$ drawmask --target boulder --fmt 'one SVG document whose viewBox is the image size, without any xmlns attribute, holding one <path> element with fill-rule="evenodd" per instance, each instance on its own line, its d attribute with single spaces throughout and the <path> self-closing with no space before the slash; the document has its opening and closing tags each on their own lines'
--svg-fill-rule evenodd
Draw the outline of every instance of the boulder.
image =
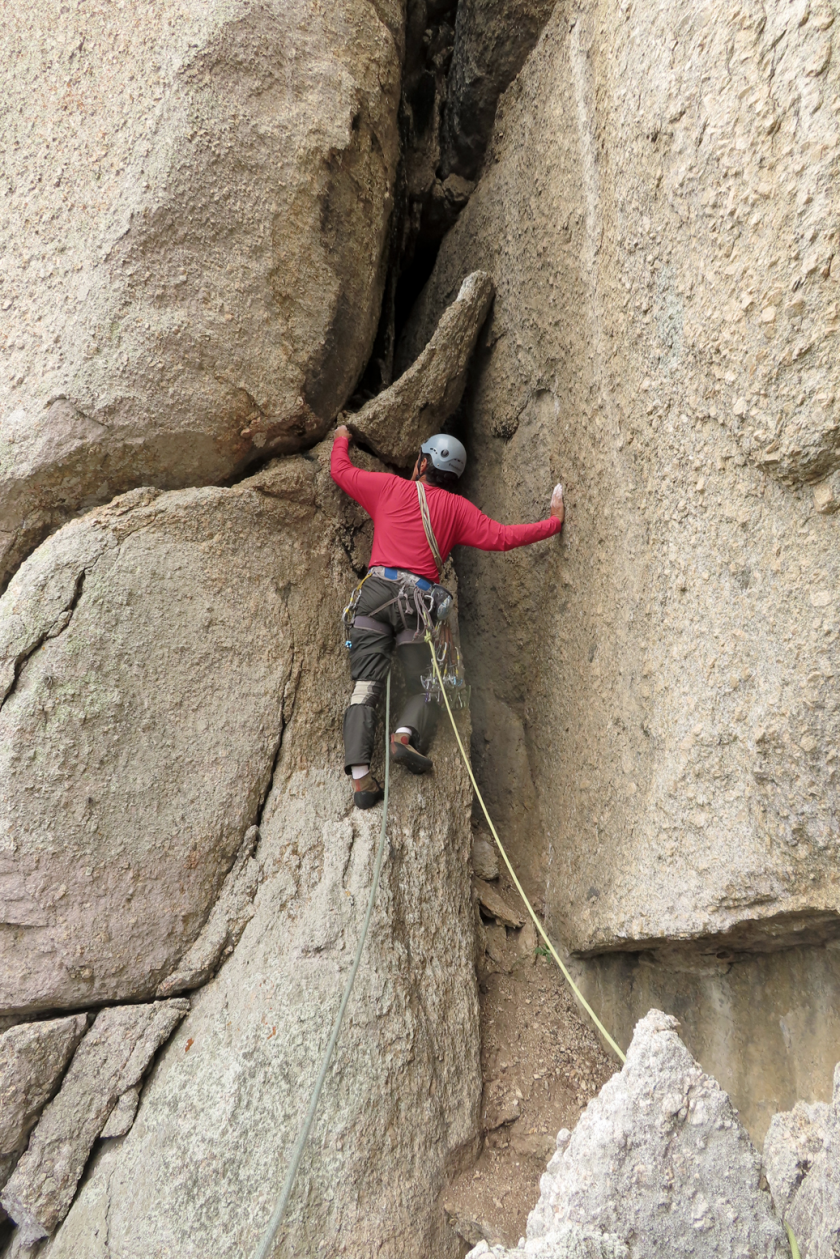
<svg viewBox="0 0 840 1259">
<path fill-rule="evenodd" d="M 76 1014 L 69 1017 L 21 1024 L 5 1031 L 0 1037 L 0 1188 L 8 1177 L 44 1107 L 58 1087 L 65 1068 L 87 1028 L 88 1020 L 85 1014 Z"/>
<path fill-rule="evenodd" d="M 795 1236 L 803 1259 L 833 1259 L 840 1249 L 840 1064 L 835 1071 L 832 1105 L 798 1103 L 791 1112 L 779 1113 L 772 1118 L 764 1144 L 764 1169 L 778 1211 Z"/>
<path fill-rule="evenodd" d="M 389 463 L 405 467 L 413 465 L 419 453 L 421 443 L 433 434 L 443 429 L 460 402 L 465 388 L 470 357 L 494 296 L 494 285 L 490 276 L 480 271 L 466 277 L 455 299 L 445 312 L 420 355 L 392 386 L 368 402 L 359 412 L 343 417 L 353 432 L 378 455 Z"/>
<path fill-rule="evenodd" d="M 499 864 L 497 852 L 493 841 L 483 835 L 479 835 L 474 838 L 471 851 L 471 867 L 474 874 L 483 881 L 494 880 L 499 877 Z"/>
<path fill-rule="evenodd" d="M 555 6 L 556 0 L 460 0 L 457 10 L 454 47 L 448 81 L 442 133 L 440 166 L 446 179 L 443 188 L 454 178 L 475 180 L 481 171 L 486 149 L 492 133 L 498 99 L 518 74 Z"/>
<path fill-rule="evenodd" d="M 91 1148 L 120 1097 L 127 1090 L 135 1091 L 154 1055 L 189 1009 L 189 1000 L 177 999 L 148 1005 L 116 1006 L 101 1011 L 74 1055 L 57 1097 L 47 1106 L 30 1141 L 0 1197 L 3 1206 L 19 1227 L 18 1242 L 27 1247 L 52 1233 L 64 1217 L 72 1201 Z"/>
<path fill-rule="evenodd" d="M 130 1130 L 136 1084 L 128 1080 L 105 1128 L 91 1161 L 76 1200 L 42 1255 L 104 1259 L 104 1247 L 126 1259 L 171 1251 L 187 1259 L 252 1254 L 274 1206 L 330 1032 L 364 914 L 382 811 L 355 811 L 341 756 L 341 712 L 351 689 L 340 627 L 340 611 L 357 578 L 350 563 L 367 559 L 371 525 L 329 479 L 327 446 L 308 456 L 288 456 L 232 488 L 173 491 L 125 514 L 154 543 L 159 521 L 179 512 L 181 546 L 154 565 L 159 580 L 170 570 L 168 634 L 176 634 L 197 574 L 191 537 L 205 541 L 217 599 L 226 584 L 240 611 L 236 625 L 210 618 L 180 651 L 159 657 L 135 621 L 136 649 L 122 639 L 148 693 L 196 679 L 180 710 L 213 731 L 217 760 L 203 742 L 190 754 L 206 758 L 193 772 L 203 793 L 214 792 L 228 749 L 240 779 L 229 795 L 260 833 L 248 835 L 202 934 L 158 980 L 164 992 L 220 969 L 192 998 L 194 1008 L 156 1063 Z M 399 1259 L 422 1253 L 457 1259 L 461 1242 L 447 1227 L 441 1197 L 451 1161 L 478 1138 L 481 1083 L 469 873 L 471 791 L 454 739 L 443 722 L 434 743 L 435 774 L 423 779 L 394 772 L 387 853 L 366 951 L 283 1232 L 290 1253 L 317 1254 L 323 1240 L 340 1236 L 345 1254 L 364 1259 L 378 1247 Z M 215 690 L 239 694 L 237 708 L 256 722 L 268 694 L 282 700 L 282 724 L 274 728 L 273 755 L 263 762 L 258 725 L 250 737 L 250 759 L 238 754 L 236 728 L 214 710 Z M 178 953 L 163 941 L 178 926 L 141 885 L 130 909 L 160 950 Z M 151 829 L 176 764 L 159 734 L 160 758 L 146 783 L 145 802 L 133 801 Z M 99 909 L 111 932 L 129 932 L 120 901 Z M 262 655 L 261 684 L 252 688 L 236 662 Z M 29 671 L 45 651 L 27 659 L 6 705 L 25 693 Z M 148 857 L 159 882 L 170 877 L 163 844 Z M 252 773 L 272 778 L 266 797 L 247 797 Z M 138 731 L 121 764 L 138 758 L 150 735 Z M 238 550 L 242 582 L 226 565 L 227 546 Z M 160 625 L 146 584 L 144 624 Z M 200 681 L 203 657 L 216 662 L 213 683 Z M 191 869 L 183 852 L 171 858 L 183 881 Z M 144 557 L 137 555 L 120 570 L 137 574 Z M 92 937 L 88 951 L 108 953 L 108 943 Z M 66 636 L 89 595 L 88 578 Z M 288 615 L 278 621 L 273 599 L 281 597 Z M 104 512 L 87 519 L 108 534 Z M 121 605 L 129 619 L 140 590 Z M 171 790 L 189 791 L 187 773 Z M 130 838 L 132 852 L 142 837 L 140 825 Z M 113 817 L 128 812 L 117 795 Z M 209 600 L 195 596 L 205 617 Z"/>
<path fill-rule="evenodd" d="M 264 798 L 284 728 L 284 693 L 296 663 L 287 589 L 308 564 L 283 526 L 287 513 L 304 510 L 293 498 L 310 492 L 301 474 L 287 504 L 251 489 L 201 489 L 165 493 L 137 490 L 65 527 L 43 544 L 18 571 L 0 602 L 0 657 L 7 687 L 0 711 L 0 919 L 0 1011 L 57 1009 L 151 997 L 197 939 Z"/>
<path fill-rule="evenodd" d="M 141 483 L 171 488 L 220 480 L 262 454 L 308 446 L 324 433 L 353 389 L 371 351 L 379 316 L 399 145 L 397 119 L 404 27 L 403 0 L 345 0 L 319 7 L 302 0 L 221 0 L 183 5 L 169 0 L 133 12 L 109 5 L 97 12 L 35 0 L 3 23 L 4 196 L 0 227 L 9 247 L 0 260 L 4 363 L 0 384 L 0 586 L 36 543 L 71 514 Z"/>
<path fill-rule="evenodd" d="M 479 268 L 492 274 L 498 292 L 477 347 L 466 404 L 467 494 L 497 520 L 545 516 L 553 483 L 565 483 L 568 518 L 563 538 L 504 557 L 464 551 L 458 562 L 465 604 L 464 648 L 476 695 L 477 747 L 484 749 L 481 781 L 501 799 L 521 796 L 523 776 L 506 758 L 507 737 L 491 719 L 499 711 L 521 723 L 537 806 L 500 819 L 515 852 L 547 848 L 547 906 L 555 928 L 577 954 L 657 948 L 663 941 L 694 942 L 698 951 L 740 953 L 829 941 L 840 933 L 840 876 L 834 854 L 840 837 L 837 599 L 840 588 L 840 516 L 816 510 L 810 483 L 836 473 L 840 368 L 834 346 L 839 293 L 833 229 L 840 193 L 834 160 L 840 128 L 832 103 L 840 90 L 831 6 L 716 9 L 682 0 L 666 6 L 585 0 L 574 17 L 558 7 L 500 108 L 485 174 L 448 237 L 404 336 L 400 362 L 415 358 L 467 274 Z"/>
<path fill-rule="evenodd" d="M 678 1022 L 654 1009 L 638 1024 L 622 1070 L 611 1078 L 583 1113 L 573 1133 L 564 1130 L 558 1135 L 557 1148 L 540 1182 L 540 1200 L 529 1217 L 524 1249 L 483 1251 L 510 1258 L 527 1254 L 553 1259 L 643 1259 L 655 1254 L 692 1259 L 729 1259 L 749 1255 L 759 1259 L 783 1259 L 790 1251 L 766 1190 L 762 1189 L 760 1160 L 726 1093 L 694 1061 L 677 1034 Z"/>
</svg>

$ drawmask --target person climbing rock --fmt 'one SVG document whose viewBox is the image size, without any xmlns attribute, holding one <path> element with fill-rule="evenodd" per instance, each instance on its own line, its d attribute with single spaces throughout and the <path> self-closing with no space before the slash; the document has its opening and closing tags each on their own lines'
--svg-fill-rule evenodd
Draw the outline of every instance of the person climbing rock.
<svg viewBox="0 0 840 1259">
<path fill-rule="evenodd" d="M 409 481 L 394 474 L 369 472 L 356 467 L 349 458 L 350 429 L 340 424 L 335 432 L 331 456 L 331 475 L 336 484 L 365 509 L 374 521 L 374 535 L 367 577 L 356 587 L 346 613 L 353 692 L 344 719 L 345 772 L 353 777 L 355 806 L 366 810 L 382 799 L 382 789 L 370 772 L 377 710 L 395 648 L 402 667 L 408 696 L 390 740 L 391 760 L 420 775 L 433 767 L 426 753 L 440 713 L 436 702 L 427 703 L 421 677 L 431 669 L 430 649 L 424 640 L 424 609 L 434 605 L 441 570 L 453 546 L 461 544 L 488 551 L 505 551 L 559 534 L 565 515 L 562 486 L 554 487 L 548 519 L 535 523 L 504 525 L 491 519 L 453 491 L 466 465 L 466 450 L 456 438 L 440 433 L 423 443 Z"/>
</svg>

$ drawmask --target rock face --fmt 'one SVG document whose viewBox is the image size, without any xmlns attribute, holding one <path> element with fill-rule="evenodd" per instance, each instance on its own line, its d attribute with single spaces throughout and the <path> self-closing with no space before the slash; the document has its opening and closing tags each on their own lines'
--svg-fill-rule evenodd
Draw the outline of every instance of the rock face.
<svg viewBox="0 0 840 1259">
<path fill-rule="evenodd" d="M 490 741 L 481 772 L 503 807 L 499 820 L 522 852 L 544 833 L 550 837 L 548 900 L 556 930 L 580 953 L 654 946 L 663 940 L 698 940 L 713 951 L 767 949 L 830 939 L 840 931 L 837 669 L 840 517 L 816 511 L 810 483 L 837 468 L 834 233 L 837 69 L 829 7 L 740 9 L 724 22 L 716 9 L 688 4 L 634 7 L 595 0 L 556 12 L 500 110 L 487 171 L 441 252 L 402 351 L 410 360 L 469 271 L 487 269 L 498 288 L 466 402 L 471 459 L 466 490 L 487 512 L 506 520 L 544 514 L 553 481 L 566 482 L 569 518 L 563 550 L 529 550 L 506 560 L 504 589 L 497 582 L 496 557 L 466 553 L 461 560 L 468 662 L 479 687 L 480 735 L 520 728 L 530 773 L 523 778 Z M 538 789 L 537 809 L 505 808 L 505 781 L 527 792 L 529 777 Z"/>
<path fill-rule="evenodd" d="M 470 358 L 493 298 L 494 288 L 491 276 L 477 271 L 465 279 L 452 305 L 446 310 L 428 343 L 417 359 L 390 388 L 370 401 L 357 413 L 344 417 L 353 431 L 382 458 L 399 466 L 411 466 L 417 458 L 421 443 L 441 429 L 460 403 L 466 383 Z"/>
<path fill-rule="evenodd" d="M 223 955 L 231 952 L 237 943 L 246 924 L 254 914 L 253 901 L 258 881 L 258 864 L 252 855 L 259 838 L 259 827 L 251 826 L 246 833 L 242 846 L 227 876 L 209 917 L 197 939 L 179 963 L 177 970 L 165 979 L 156 992 L 157 997 L 167 997 L 182 990 L 198 987 L 210 978 Z"/>
<path fill-rule="evenodd" d="M 6 1180 L 43 1108 L 57 1088 L 64 1070 L 87 1027 L 87 1015 L 77 1014 L 70 1017 L 18 1025 L 0 1035 L 0 1188 Z"/>
<path fill-rule="evenodd" d="M 113 1007 L 101 1011 L 73 1058 L 58 1094 L 47 1107 L 28 1146 L 6 1186 L 0 1202 L 19 1227 L 18 1241 L 25 1247 L 52 1233 L 68 1210 L 92 1146 L 121 1095 L 129 1090 L 135 1097 L 137 1087 L 159 1046 L 164 1043 L 189 1009 L 189 1000 L 180 999 L 148 1005 Z"/>
<path fill-rule="evenodd" d="M 36 2 L 10 13 L 2 32 L 5 191 L 0 224 L 8 249 L 0 264 L 5 362 L 0 382 L 0 585 L 45 533 L 77 510 L 143 483 L 169 488 L 221 479 L 261 452 L 301 448 L 322 435 L 349 395 L 369 355 L 379 316 L 398 147 L 397 114 L 404 17 L 402 0 L 350 0 L 314 7 L 305 0 L 221 0 L 183 5 L 167 1 L 134 11 Z"/>
<path fill-rule="evenodd" d="M 831 1105 L 799 1103 L 791 1112 L 776 1114 L 771 1122 L 764 1145 L 764 1168 L 777 1209 L 796 1237 L 803 1259 L 833 1259 L 840 1249 L 840 1065 L 835 1072 L 833 1101 Z"/>
<path fill-rule="evenodd" d="M 759 1188 L 760 1160 L 725 1092 L 695 1063 L 678 1036 L 676 1020 L 653 1009 L 637 1026 L 624 1066 L 588 1106 L 573 1133 L 560 1132 L 557 1149 L 540 1183 L 540 1200 L 528 1220 L 526 1250 L 491 1252 L 501 1256 L 538 1255 L 548 1259 L 620 1259 L 646 1259 L 651 1255 L 683 1256 L 687 1259 L 733 1259 L 744 1255 L 782 1259 L 790 1250 L 766 1191 Z"/>
<path fill-rule="evenodd" d="M 260 761 L 259 724 L 250 737 L 251 761 L 238 761 L 242 823 L 259 811 L 260 845 L 249 835 L 207 927 L 172 977 L 205 973 L 207 954 L 246 926 L 232 955 L 193 1000 L 195 1007 L 162 1055 L 146 1088 L 134 1124 L 122 1141 L 103 1141 L 68 1216 L 43 1254 L 87 1259 L 177 1252 L 186 1259 L 252 1253 L 270 1215 L 331 1027 L 363 915 L 381 814 L 355 812 L 340 758 L 341 712 L 350 689 L 340 632 L 340 610 L 356 577 L 347 557 L 365 558 L 371 535 L 363 514 L 330 482 L 326 447 L 311 456 L 287 457 L 234 488 L 176 491 L 145 500 L 139 494 L 68 527 L 27 562 L 15 582 L 70 531 L 96 530 L 109 540 L 104 560 L 115 558 L 117 521 L 123 520 L 128 543 L 142 533 L 151 549 L 115 564 L 109 590 L 123 610 L 123 654 L 134 661 L 149 695 L 164 681 L 176 694 L 190 676 L 194 738 L 203 723 L 215 729 L 214 746 L 236 752 L 234 730 L 214 714 L 215 689 L 199 675 L 203 656 L 216 660 L 215 688 L 237 687 L 241 711 L 253 721 L 281 696 L 282 723 L 258 719 L 282 741 L 263 808 L 258 791 L 247 801 L 249 775 L 272 774 L 272 758 Z M 448 1166 L 477 1137 L 481 1086 L 469 873 L 471 792 L 454 741 L 442 725 L 434 745 L 435 775 L 425 780 L 394 773 L 388 852 L 369 942 L 281 1244 L 291 1253 L 314 1254 L 326 1237 L 340 1236 L 347 1255 L 366 1256 L 375 1250 L 406 1259 L 424 1251 L 456 1259 L 460 1242 L 446 1227 L 440 1194 Z M 134 803 L 138 827 L 154 828 L 157 796 L 181 762 L 159 730 L 154 742 L 126 716 L 119 724 L 127 766 L 143 755 L 154 787 Z M 160 954 L 178 951 L 165 942 L 180 920 L 155 913 L 162 899 L 141 883 L 130 903 L 143 934 L 131 938 L 121 900 L 98 906 L 100 917 L 140 955 L 153 935 Z M 168 637 L 186 645 L 159 658 L 131 618 L 131 608 L 145 602 L 143 625 L 155 625 L 152 575 L 162 582 L 170 571 Z M 209 594 L 196 594 L 206 555 L 214 566 L 213 604 L 239 603 L 239 622 L 226 628 L 223 612 L 191 635 L 193 602 L 208 616 Z M 29 669 L 72 631 L 99 570 L 94 567 L 67 630 L 24 664 L 6 707 L 27 693 Z M 158 881 L 167 880 L 168 858 L 184 880 L 191 870 L 185 856 L 160 844 L 148 857 Z M 235 668 L 233 657 L 262 653 L 264 699 Z M 128 1080 L 103 1136 L 116 1135 L 129 1123 L 135 1100 Z M 223 768 L 204 747 L 206 765 L 196 771 L 202 793 L 212 793 Z M 92 603 L 87 641 L 100 642 L 92 626 L 113 624 L 105 594 Z M 181 539 L 177 571 L 173 553 L 155 551 L 168 522 Z M 87 948 L 95 975 L 113 946 L 91 935 Z M 249 885 L 255 860 L 261 881 L 252 907 L 240 903 L 243 880 Z M 238 551 L 245 589 L 224 567 L 227 546 Z M 43 1224 L 39 1190 L 19 1200 Z M 129 809 L 119 795 L 98 817 L 125 816 Z M 247 543 L 240 531 L 243 510 L 249 522 Z M 282 601 L 286 617 L 277 620 L 275 599 Z"/>
<path fill-rule="evenodd" d="M 542 1259 L 628 1259 L 629 1250 L 617 1237 L 605 1235 L 597 1230 L 569 1224 L 559 1224 L 543 1237 L 528 1242 L 525 1249 L 518 1247 L 511 1250 L 501 1246 L 490 1246 L 484 1241 L 469 1252 L 468 1259 L 478 1259 L 482 1256 L 492 1256 L 496 1259 L 524 1259 L 528 1255 L 538 1256 Z"/>
<path fill-rule="evenodd" d="M 251 491 L 204 489 L 161 494 L 140 489 L 62 529 L 25 562 L 0 602 L 0 651 L 8 689 L 0 713 L 0 921 L 0 1009 L 7 1011 L 65 1008 L 153 995 L 196 938 L 265 796 L 284 725 L 284 692 L 295 667 L 286 585 L 294 573 L 292 537 L 283 533 L 284 508 L 276 499 Z"/>
<path fill-rule="evenodd" d="M 498 99 L 519 72 L 555 6 L 556 0 L 459 0 L 452 61 L 448 79 L 440 162 L 443 177 L 475 180 L 479 174 L 491 135 Z"/>
</svg>

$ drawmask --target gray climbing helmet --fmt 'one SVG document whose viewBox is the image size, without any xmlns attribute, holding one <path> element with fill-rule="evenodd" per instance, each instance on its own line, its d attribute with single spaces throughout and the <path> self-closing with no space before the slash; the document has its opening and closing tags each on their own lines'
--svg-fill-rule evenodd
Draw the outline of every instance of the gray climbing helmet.
<svg viewBox="0 0 840 1259">
<path fill-rule="evenodd" d="M 452 472 L 459 478 L 465 469 L 467 457 L 466 451 L 462 443 L 453 437 L 445 434 L 436 434 L 421 445 L 421 452 L 429 457 L 434 467 L 440 471 Z"/>
</svg>

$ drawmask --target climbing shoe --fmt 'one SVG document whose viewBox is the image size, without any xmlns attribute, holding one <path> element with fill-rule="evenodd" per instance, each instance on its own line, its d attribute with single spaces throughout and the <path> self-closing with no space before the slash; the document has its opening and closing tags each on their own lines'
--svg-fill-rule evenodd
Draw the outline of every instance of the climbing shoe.
<svg viewBox="0 0 840 1259">
<path fill-rule="evenodd" d="M 426 772 L 432 768 L 433 764 L 432 760 L 421 753 L 413 746 L 410 735 L 403 733 L 392 734 L 390 741 L 390 755 L 393 762 L 401 763 L 411 772 L 418 775 Z"/>
<path fill-rule="evenodd" d="M 384 792 L 374 777 L 369 772 L 364 778 L 354 780 L 354 802 L 356 807 L 360 809 L 370 809 L 383 798 Z"/>
</svg>

